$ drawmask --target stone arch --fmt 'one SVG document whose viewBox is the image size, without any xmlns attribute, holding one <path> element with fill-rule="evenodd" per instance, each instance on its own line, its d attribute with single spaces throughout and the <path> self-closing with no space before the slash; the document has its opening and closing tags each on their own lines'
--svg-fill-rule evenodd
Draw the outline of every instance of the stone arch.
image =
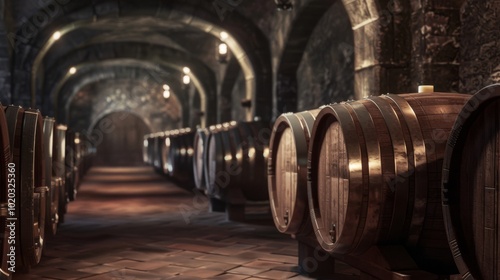
<svg viewBox="0 0 500 280">
<path fill-rule="evenodd" d="M 222 23 L 214 12 L 209 12 L 210 4 L 203 1 L 193 1 L 191 8 L 184 1 L 169 1 L 168 5 L 160 1 L 140 1 L 140 5 L 132 1 L 127 2 L 108 0 L 86 6 L 81 3 L 70 2 L 64 9 L 64 14 L 49 18 L 48 22 L 38 27 L 42 32 L 35 32 L 26 42 L 21 42 L 18 47 L 18 54 L 15 64 L 17 77 L 30 80 L 34 83 L 36 76 L 36 61 L 41 61 L 35 57 L 43 54 L 45 49 L 50 47 L 50 37 L 55 30 L 60 30 L 63 34 L 68 31 L 77 29 L 79 24 L 88 24 L 106 18 L 126 18 L 130 16 L 143 16 L 147 15 L 162 19 L 163 23 L 174 22 L 183 24 L 217 36 L 221 31 L 226 30 L 232 35 L 227 43 L 242 65 L 247 83 L 246 89 L 247 95 L 255 101 L 251 111 L 247 116 L 258 114 L 264 117 L 269 116 L 271 109 L 269 105 L 271 100 L 270 57 L 269 47 L 261 31 L 248 20 L 242 17 L 229 17 Z M 24 84 L 17 87 L 15 96 L 21 103 L 25 103 L 29 100 L 36 100 L 35 88 Z M 32 92 L 32 97 L 23 96 L 23 92 Z M 34 20 L 37 11 L 33 11 L 34 16 L 27 21 Z M 22 26 L 17 36 L 22 38 Z M 29 70 L 34 66 L 34 76 Z M 22 5 L 22 1 L 18 1 L 17 5 Z"/>
<path fill-rule="evenodd" d="M 166 84 L 170 85 L 174 93 L 181 93 L 183 88 L 179 81 L 170 75 L 171 72 L 179 73 L 174 69 L 169 69 L 163 66 L 154 65 L 153 63 L 139 60 L 127 59 L 129 60 L 107 60 L 97 63 L 84 64 L 80 65 L 75 65 L 76 73 L 72 75 L 68 73 L 65 77 L 58 81 L 52 92 L 51 96 L 56 109 L 54 113 L 57 119 L 63 121 L 68 120 L 69 105 L 72 101 L 79 89 L 87 84 L 109 79 L 115 79 L 123 76 L 136 79 L 139 78 L 146 80 L 152 80 L 159 85 Z M 196 109 L 201 110 L 203 108 L 191 108 L 189 100 L 182 93 L 181 105 L 183 111 L 187 111 Z M 137 71 L 131 72 L 128 69 L 145 71 L 140 75 Z M 204 94 L 203 88 L 199 90 Z"/>
</svg>

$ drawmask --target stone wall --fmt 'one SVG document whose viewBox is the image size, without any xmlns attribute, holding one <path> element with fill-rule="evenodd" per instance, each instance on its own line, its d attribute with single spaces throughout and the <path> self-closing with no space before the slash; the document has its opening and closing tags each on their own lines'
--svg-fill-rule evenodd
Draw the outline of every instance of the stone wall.
<svg viewBox="0 0 500 280">
<path fill-rule="evenodd" d="M 237 79 L 232 92 L 232 98 L 231 102 L 232 106 L 232 120 L 240 121 L 244 121 L 245 119 L 245 113 L 247 109 L 241 106 L 241 101 L 246 98 L 245 91 L 245 80 L 244 76 L 240 71 L 240 73 Z"/>
<path fill-rule="evenodd" d="M 354 65 L 353 36 L 349 19 L 341 1 L 337 1 L 321 19 L 311 36 L 308 43 L 297 73 L 298 89 L 298 110 L 300 111 L 315 108 L 328 103 L 346 100 L 354 98 Z"/>
<path fill-rule="evenodd" d="M 462 22 L 461 39 L 461 47 L 460 54 L 461 58 L 460 71 L 460 91 L 466 93 L 473 93 L 485 86 L 500 82 L 500 18 L 498 15 L 500 12 L 500 2 L 496 1 L 468 1 L 462 10 L 461 18 Z"/>
</svg>

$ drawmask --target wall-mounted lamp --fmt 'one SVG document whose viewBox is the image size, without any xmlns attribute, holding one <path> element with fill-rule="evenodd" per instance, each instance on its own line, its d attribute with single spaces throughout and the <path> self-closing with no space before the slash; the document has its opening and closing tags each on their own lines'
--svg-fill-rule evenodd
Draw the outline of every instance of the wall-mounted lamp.
<svg viewBox="0 0 500 280">
<path fill-rule="evenodd" d="M 52 36 L 52 37 L 54 40 L 58 40 L 60 39 L 62 35 L 60 31 L 56 31 Z"/>
<path fill-rule="evenodd" d="M 227 63 L 227 62 L 229 59 L 229 51 L 228 46 L 226 43 L 222 42 L 218 44 L 217 49 L 216 57 L 219 62 L 222 63 Z"/>
<path fill-rule="evenodd" d="M 166 84 L 164 84 L 163 87 L 164 93 L 163 91 L 163 96 L 165 99 L 169 99 L 171 95 L 170 88 L 170 86 Z"/>
<path fill-rule="evenodd" d="M 191 73 L 191 71 L 189 67 L 183 67 L 183 73 L 187 75 L 187 74 Z"/>
<path fill-rule="evenodd" d="M 183 84 L 187 85 L 190 84 L 191 80 L 190 76 L 186 74 L 183 76 Z"/>
<path fill-rule="evenodd" d="M 77 71 L 76 67 L 71 67 L 68 72 L 71 76 L 72 75 L 76 73 Z"/>
<path fill-rule="evenodd" d="M 221 32 L 220 33 L 220 40 L 224 42 L 225 42 L 225 40 L 229 38 L 229 34 L 227 32 L 223 31 Z"/>
<path fill-rule="evenodd" d="M 293 5 L 290 0 L 274 0 L 275 4 L 276 2 L 277 10 L 280 11 L 291 11 L 293 9 Z"/>
</svg>

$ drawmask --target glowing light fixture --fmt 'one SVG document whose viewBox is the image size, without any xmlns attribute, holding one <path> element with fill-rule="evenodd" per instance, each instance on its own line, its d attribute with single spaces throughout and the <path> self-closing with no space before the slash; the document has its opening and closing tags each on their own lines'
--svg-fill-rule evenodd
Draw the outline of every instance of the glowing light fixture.
<svg viewBox="0 0 500 280">
<path fill-rule="evenodd" d="M 191 71 L 189 67 L 184 67 L 183 69 L 183 73 L 187 75 L 187 74 L 191 73 Z"/>
<path fill-rule="evenodd" d="M 60 31 L 56 31 L 52 36 L 52 37 L 54 40 L 58 40 L 60 39 L 62 35 Z"/>
<path fill-rule="evenodd" d="M 278 11 L 289 11 L 293 10 L 293 5 L 290 0 L 275 0 L 276 6 Z"/>
<path fill-rule="evenodd" d="M 220 33 L 220 40 L 224 42 L 225 40 L 229 38 L 229 34 L 227 32 L 223 31 L 221 32 Z"/>
<path fill-rule="evenodd" d="M 228 52 L 228 47 L 226 43 L 223 43 L 219 44 L 218 50 L 220 55 L 226 55 Z"/>
<path fill-rule="evenodd" d="M 229 49 L 227 44 L 223 42 L 221 42 L 215 47 L 217 48 L 216 53 L 216 58 L 219 62 L 220 63 L 227 63 L 229 59 Z"/>
<path fill-rule="evenodd" d="M 170 98 L 170 90 L 165 90 L 163 93 L 163 97 L 166 99 Z"/>
<path fill-rule="evenodd" d="M 183 76 L 183 83 L 186 85 L 190 84 L 191 80 L 190 76 L 186 74 L 186 75 Z"/>
<path fill-rule="evenodd" d="M 71 67 L 69 70 L 69 74 L 73 75 L 73 73 L 74 75 L 77 71 L 76 67 Z"/>
</svg>

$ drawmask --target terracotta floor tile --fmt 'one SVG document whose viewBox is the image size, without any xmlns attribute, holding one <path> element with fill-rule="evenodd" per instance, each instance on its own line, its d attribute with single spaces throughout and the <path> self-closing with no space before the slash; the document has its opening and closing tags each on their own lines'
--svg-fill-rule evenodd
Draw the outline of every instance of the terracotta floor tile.
<svg viewBox="0 0 500 280">
<path fill-rule="evenodd" d="M 241 266 L 228 271 L 229 273 L 242 274 L 251 276 L 252 275 L 256 275 L 265 271 L 270 270 L 265 268 L 261 268 L 249 267 Z"/>
<path fill-rule="evenodd" d="M 120 269 L 119 268 L 111 266 L 103 265 L 96 265 L 96 266 L 78 269 L 78 271 L 94 274 L 101 274 L 116 270 Z"/>
<path fill-rule="evenodd" d="M 181 275 L 197 277 L 202 278 L 210 279 L 215 276 L 222 274 L 223 272 L 216 270 L 205 269 L 199 268 L 200 269 L 190 270 L 186 271 L 181 273 Z"/>
<path fill-rule="evenodd" d="M 241 275 L 235 274 L 228 273 L 224 274 L 213 277 L 214 280 L 238 280 L 247 279 L 249 278 L 248 275 Z"/>
<path fill-rule="evenodd" d="M 239 254 L 243 252 L 256 247 L 255 245 L 239 244 L 236 244 L 225 247 L 219 248 L 210 252 L 210 253 L 214 254 L 227 255 L 234 255 Z"/>
<path fill-rule="evenodd" d="M 282 271 L 274 270 L 270 270 L 254 275 L 261 278 L 274 279 L 287 279 L 297 275 L 297 273 L 293 272 Z"/>
</svg>

